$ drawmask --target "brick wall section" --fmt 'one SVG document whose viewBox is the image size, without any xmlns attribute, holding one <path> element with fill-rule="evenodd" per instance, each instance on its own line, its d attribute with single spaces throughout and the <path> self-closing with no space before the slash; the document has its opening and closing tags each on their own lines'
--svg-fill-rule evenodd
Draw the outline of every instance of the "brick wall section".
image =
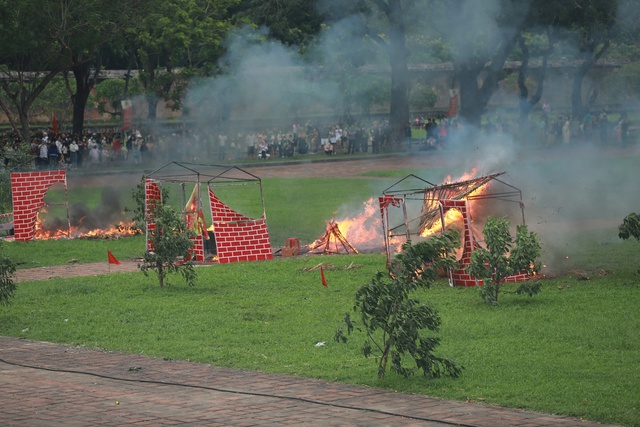
<svg viewBox="0 0 640 427">
<path fill-rule="evenodd" d="M 11 173 L 11 180 L 12 198 L 14 218 L 14 236 L 16 241 L 28 241 L 33 240 L 35 233 L 35 227 L 37 214 L 44 204 L 44 198 L 46 193 L 51 186 L 56 183 L 62 183 L 67 190 L 66 170 L 52 170 L 50 171 L 24 172 Z"/>
<path fill-rule="evenodd" d="M 204 245 L 204 239 L 202 235 L 198 235 L 191 239 L 193 243 L 191 248 L 190 253 L 194 261 L 201 262 L 205 260 Z"/>
<path fill-rule="evenodd" d="M 271 260 L 273 256 L 265 217 L 255 218 L 250 218 L 236 212 L 220 201 L 209 187 L 209 197 L 219 263 L 226 263 L 244 261 Z"/>
<path fill-rule="evenodd" d="M 162 200 L 162 195 L 161 190 L 158 184 L 155 180 L 147 178 L 145 181 L 145 215 L 147 219 L 151 218 L 151 207 Z M 146 221 L 146 240 L 147 238 L 146 246 L 148 252 L 152 252 L 154 248 L 150 240 L 155 230 L 155 222 L 151 221 Z"/>
<path fill-rule="evenodd" d="M 464 229 L 463 238 L 463 252 L 459 262 L 459 268 L 452 271 L 451 274 L 452 284 L 455 286 L 479 286 L 483 285 L 483 281 L 472 276 L 467 273 L 466 268 L 470 263 L 471 253 L 476 249 L 480 248 L 473 234 L 470 224 L 470 217 L 468 213 L 468 209 L 466 200 L 439 200 L 444 213 L 450 209 L 457 209 L 462 213 Z M 513 276 L 509 276 L 503 281 L 514 283 L 529 280 L 530 276 L 525 273 L 521 273 Z"/>
<path fill-rule="evenodd" d="M 454 286 L 479 286 L 483 284 L 481 280 L 469 275 L 465 269 L 470 263 L 471 252 L 478 247 L 478 245 L 473 235 L 470 225 L 470 219 L 468 213 L 467 202 L 464 200 L 440 200 L 440 204 L 442 208 L 443 212 L 453 209 L 457 209 L 461 213 L 463 220 L 463 252 L 459 262 L 459 268 L 452 271 L 450 277 Z"/>
</svg>

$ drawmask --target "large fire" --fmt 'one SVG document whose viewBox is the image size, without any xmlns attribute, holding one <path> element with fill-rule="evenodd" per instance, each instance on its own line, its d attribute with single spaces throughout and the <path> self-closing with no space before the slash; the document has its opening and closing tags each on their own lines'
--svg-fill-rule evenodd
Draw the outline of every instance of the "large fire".
<svg viewBox="0 0 640 427">
<path fill-rule="evenodd" d="M 123 237 L 133 236 L 141 233 L 140 230 L 136 229 L 133 222 L 119 221 L 118 223 L 106 228 L 89 228 L 83 225 L 85 217 L 80 218 L 76 224 L 69 224 L 65 221 L 57 220 L 46 222 L 42 214 L 48 213 L 44 207 L 37 213 L 35 228 L 36 230 L 34 238 L 39 240 L 43 240 L 67 238 L 92 239 L 115 239 Z"/>
<path fill-rule="evenodd" d="M 449 209 L 444 215 L 444 220 L 445 224 L 456 227 L 461 227 L 463 219 L 461 212 L 456 209 Z M 421 237 L 427 237 L 442 231 L 442 220 L 439 218 L 430 226 L 422 230 L 420 234 Z M 474 167 L 471 171 L 464 174 L 454 181 L 450 174 L 445 178 L 444 183 L 446 184 L 454 182 L 462 182 L 474 179 L 477 175 L 477 168 Z M 473 196 L 477 196 L 488 191 L 490 185 L 484 185 L 469 193 L 465 198 L 466 199 Z M 468 203 L 468 209 L 470 217 L 474 217 L 474 203 Z M 438 209 L 437 202 L 436 200 L 434 206 L 429 206 L 430 209 Z"/>
<path fill-rule="evenodd" d="M 347 217 L 330 222 L 330 224 L 336 224 L 341 233 L 349 243 L 359 250 L 378 250 L 384 248 L 384 238 L 378 198 L 372 198 L 363 203 L 363 211 L 352 217 Z M 461 227 L 462 215 L 458 210 L 450 209 L 445 214 L 445 225 Z M 431 235 L 442 231 L 442 224 L 439 214 L 434 222 L 421 230 L 420 237 L 426 238 Z M 474 179 L 477 175 L 477 170 L 474 168 L 457 179 L 447 176 L 444 181 L 445 184 L 462 182 Z M 389 243 L 393 251 L 399 251 L 405 240 L 404 236 L 391 236 Z M 438 200 L 423 200 L 423 211 L 435 209 L 439 211 Z M 468 194 L 465 198 L 482 194 L 488 190 L 488 185 L 483 185 Z M 308 246 L 312 248 L 319 246 L 324 238 L 320 238 Z M 473 203 L 469 203 L 470 214 L 473 215 Z"/>
</svg>

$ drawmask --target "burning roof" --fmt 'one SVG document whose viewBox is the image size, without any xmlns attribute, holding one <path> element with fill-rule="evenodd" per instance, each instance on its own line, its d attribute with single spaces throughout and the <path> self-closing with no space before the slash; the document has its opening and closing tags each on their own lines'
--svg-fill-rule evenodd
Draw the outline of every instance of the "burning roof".
<svg viewBox="0 0 640 427">
<path fill-rule="evenodd" d="M 427 236 L 441 220 L 439 200 L 476 200 L 492 198 L 519 203 L 522 208 L 522 195 L 520 190 L 498 178 L 506 173 L 501 172 L 479 177 L 437 185 L 413 175 L 409 175 L 383 191 L 385 197 L 398 201 L 403 206 L 404 216 L 404 222 L 389 229 L 387 234 L 391 237 L 404 235 L 408 239 L 413 235 Z M 412 213 L 407 211 L 404 206 L 407 201 L 417 201 L 421 202 L 419 215 L 414 218 L 408 218 Z M 493 182 L 500 183 L 500 189 L 493 185 L 490 192 L 487 187 Z M 420 187 L 416 188 L 415 181 Z M 408 188 L 407 185 L 414 185 Z"/>
</svg>

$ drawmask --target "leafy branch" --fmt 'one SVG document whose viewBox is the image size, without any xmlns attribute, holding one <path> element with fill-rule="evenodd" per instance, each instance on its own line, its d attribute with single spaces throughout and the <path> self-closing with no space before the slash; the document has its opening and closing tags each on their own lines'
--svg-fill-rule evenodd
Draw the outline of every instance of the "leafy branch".
<svg viewBox="0 0 640 427">
<path fill-rule="evenodd" d="M 403 246 L 403 251 L 390 263 L 390 275 L 379 271 L 367 285 L 362 286 L 356 293 L 355 298 L 354 312 L 360 312 L 361 327 L 356 327 L 349 313 L 345 314 L 346 333 L 341 327 L 335 334 L 335 341 L 346 343 L 349 335 L 355 331 L 364 332 L 366 337 L 361 350 L 365 357 L 376 357 L 378 361 L 378 378 L 385 378 L 390 359 L 390 370 L 406 377 L 420 370 L 428 377 L 438 377 L 445 376 L 458 377 L 463 369 L 449 359 L 436 356 L 433 352 L 440 342 L 439 338 L 424 336 L 424 331 L 438 332 L 441 320 L 436 310 L 428 304 L 415 298 L 415 291 L 428 289 L 437 278 L 439 270 L 453 267 L 456 261 L 451 254 L 457 245 L 458 232 L 451 231 L 439 236 L 433 236 L 428 240 L 413 245 L 409 242 Z M 415 367 L 408 367 L 402 362 L 409 357 L 415 361 Z"/>
</svg>

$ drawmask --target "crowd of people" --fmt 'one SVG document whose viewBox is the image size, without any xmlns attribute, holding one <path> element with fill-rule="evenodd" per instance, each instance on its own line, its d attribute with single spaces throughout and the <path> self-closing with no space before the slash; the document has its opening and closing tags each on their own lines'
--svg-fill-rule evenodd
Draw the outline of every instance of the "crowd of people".
<svg viewBox="0 0 640 427">
<path fill-rule="evenodd" d="M 295 123 L 285 128 L 273 127 L 257 130 L 198 129 L 184 125 L 168 130 L 141 129 L 122 132 L 118 130 L 86 131 L 81 135 L 62 133 L 56 134 L 53 129 L 37 129 L 33 133 L 27 153 L 37 168 L 76 168 L 130 164 L 138 165 L 174 161 L 208 163 L 254 159 L 272 159 L 317 154 L 326 155 L 388 152 L 391 148 L 390 133 L 387 125 L 377 121 L 349 124 L 334 124 Z M 553 116 L 547 103 L 543 106 L 533 138 L 549 146 L 575 143 L 576 141 L 605 142 L 611 141 L 623 144 L 628 141 L 629 123 L 627 115 L 623 114 L 613 122 L 605 111 L 586 115 L 583 120 L 571 120 L 568 115 Z M 404 151 L 440 149 L 465 126 L 459 119 L 418 117 L 406 124 Z M 0 142 L 6 165 L 24 146 L 12 131 L 6 131 L 0 138 Z M 499 117 L 485 120 L 484 129 L 492 133 L 511 133 L 510 123 Z"/>
</svg>

